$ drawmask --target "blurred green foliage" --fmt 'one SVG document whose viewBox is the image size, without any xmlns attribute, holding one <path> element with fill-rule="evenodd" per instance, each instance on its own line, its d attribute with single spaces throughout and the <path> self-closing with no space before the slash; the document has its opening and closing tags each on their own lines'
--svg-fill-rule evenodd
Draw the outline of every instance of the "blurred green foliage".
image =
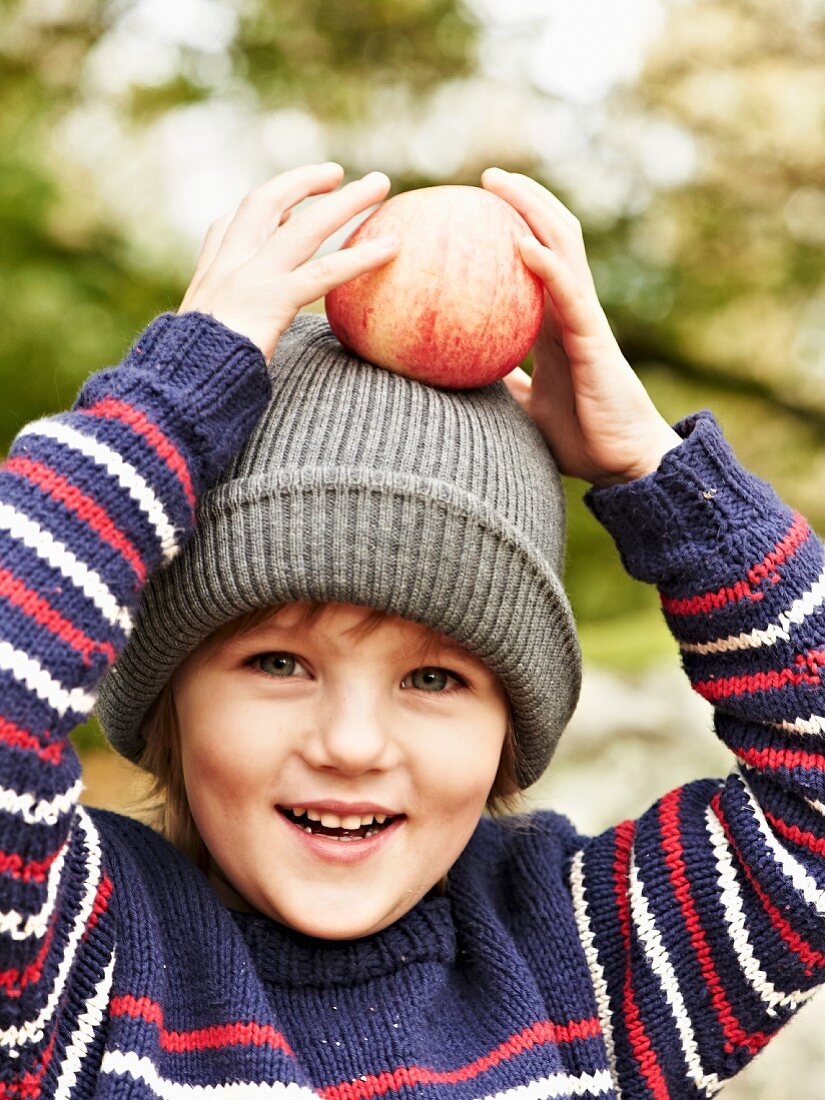
<svg viewBox="0 0 825 1100">
<path fill-rule="evenodd" d="M 703 407 L 713 407 L 741 457 L 823 530 L 825 523 L 825 286 L 821 256 L 825 239 L 825 81 L 825 32 L 821 7 L 792 0 L 781 10 L 764 0 L 697 0 L 669 6 L 667 22 L 638 80 L 619 89 L 607 107 L 608 129 L 631 117 L 663 122 L 689 136 L 696 152 L 696 170 L 686 183 L 650 187 L 648 197 L 615 216 L 583 221 L 597 288 L 625 351 L 670 421 Z M 360 134 L 376 123 L 382 91 L 401 91 L 412 112 L 439 88 L 478 74 L 482 24 L 469 6 L 456 0 L 356 0 L 341 6 L 317 0 L 249 1 L 233 6 L 237 25 L 222 56 L 183 43 L 175 69 L 164 79 L 134 79 L 118 92 L 95 90 L 87 67 L 91 56 L 139 7 L 138 1 L 24 0 L 0 6 L 0 294 L 6 306 L 6 323 L 0 326 L 0 447 L 5 448 L 22 423 L 69 405 L 88 373 L 117 361 L 154 314 L 177 308 L 186 280 L 149 257 L 103 201 L 94 172 L 60 153 L 53 134 L 74 112 L 104 100 L 135 141 L 159 120 L 193 104 L 238 97 L 266 112 L 298 108 L 320 124 L 334 155 L 349 147 L 352 165 L 360 164 Z M 612 545 L 581 504 L 582 485 L 570 482 L 568 585 L 588 657 L 624 668 L 674 652 L 660 621 L 656 594 L 625 578 Z M 479 170 L 492 162 L 536 176 L 578 212 L 578 203 L 539 155 L 506 148 L 439 174 L 422 170 L 412 158 L 392 172 L 395 191 L 437 183 L 477 183 Z M 399 117 L 396 142 L 402 151 L 409 131 Z M 525 74 L 523 96 L 537 94 Z"/>
<path fill-rule="evenodd" d="M 248 8 L 231 51 L 235 70 L 251 84 L 263 105 L 300 105 L 322 118 L 358 122 L 369 112 L 378 86 L 394 84 L 403 73 L 403 83 L 413 94 L 427 92 L 444 81 L 465 75 L 474 69 L 477 24 L 465 6 L 452 0 L 350 0 L 345 4 L 331 4 L 325 0 L 284 0 L 276 5 L 260 4 Z"/>
</svg>

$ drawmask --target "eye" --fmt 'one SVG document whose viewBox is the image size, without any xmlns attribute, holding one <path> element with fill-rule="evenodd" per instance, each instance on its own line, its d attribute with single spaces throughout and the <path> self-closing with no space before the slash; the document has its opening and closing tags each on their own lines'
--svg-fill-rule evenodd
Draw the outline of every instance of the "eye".
<svg viewBox="0 0 825 1100">
<path fill-rule="evenodd" d="M 275 678 L 287 678 L 307 672 L 305 668 L 293 654 L 273 652 L 260 654 L 252 658 L 250 664 L 266 674 Z"/>
<path fill-rule="evenodd" d="M 467 685 L 461 678 L 445 669 L 436 667 L 424 667 L 412 671 L 402 684 L 409 681 L 413 688 L 431 693 L 449 693 Z M 450 687 L 450 681 L 456 686 Z"/>
</svg>

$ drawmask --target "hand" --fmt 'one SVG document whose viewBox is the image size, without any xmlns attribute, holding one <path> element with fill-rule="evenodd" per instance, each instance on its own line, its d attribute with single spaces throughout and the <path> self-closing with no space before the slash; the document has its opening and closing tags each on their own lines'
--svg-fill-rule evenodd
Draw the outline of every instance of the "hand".
<svg viewBox="0 0 825 1100">
<path fill-rule="evenodd" d="M 543 280 L 546 292 L 543 322 L 533 350 L 534 364 L 532 378 L 518 368 L 505 379 L 511 392 L 537 424 L 563 473 L 603 486 L 628 481 L 654 471 L 665 453 L 682 442 L 656 409 L 649 395 L 621 352 L 597 296 L 585 251 L 580 223 L 554 195 L 528 176 L 488 168 L 481 177 L 483 187 L 509 202 L 525 218 L 534 236 L 527 236 L 519 243 L 524 263 Z"/>
<path fill-rule="evenodd" d="M 274 177 L 248 193 L 237 208 L 214 221 L 206 234 L 196 269 L 178 312 L 197 311 L 212 315 L 228 327 L 251 339 L 269 361 L 283 332 L 290 326 L 299 310 L 344 283 L 391 260 L 398 249 L 398 240 L 375 240 L 312 259 L 323 242 L 355 216 L 385 198 L 391 183 L 385 174 L 375 171 L 292 215 L 292 208 L 309 196 L 331 191 L 341 183 L 344 169 L 336 163 L 299 167 Z"/>
</svg>

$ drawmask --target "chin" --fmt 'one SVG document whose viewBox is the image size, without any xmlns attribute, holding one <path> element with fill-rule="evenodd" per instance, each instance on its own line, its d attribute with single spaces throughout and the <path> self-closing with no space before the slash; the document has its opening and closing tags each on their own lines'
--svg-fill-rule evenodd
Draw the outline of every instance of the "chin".
<svg viewBox="0 0 825 1100">
<path fill-rule="evenodd" d="M 324 940 L 348 940 L 362 938 L 381 931 L 405 915 L 418 901 L 422 895 L 414 889 L 400 896 L 394 892 L 389 896 L 382 896 L 381 891 L 327 889 L 318 884 L 304 889 L 296 889 L 285 897 L 259 896 L 255 907 L 261 912 L 282 924 L 304 935 Z"/>
<path fill-rule="evenodd" d="M 332 941 L 352 940 L 368 936 L 381 930 L 403 915 L 401 912 L 389 914 L 369 913 L 355 916 L 351 913 L 345 916 L 328 911 L 321 915 L 279 909 L 266 914 L 293 930 L 310 937 Z"/>
</svg>

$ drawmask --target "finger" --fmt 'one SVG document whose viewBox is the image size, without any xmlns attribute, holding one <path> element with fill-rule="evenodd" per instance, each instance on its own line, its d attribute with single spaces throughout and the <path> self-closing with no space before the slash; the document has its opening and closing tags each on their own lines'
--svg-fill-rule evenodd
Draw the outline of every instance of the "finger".
<svg viewBox="0 0 825 1100">
<path fill-rule="evenodd" d="M 606 317 L 590 284 L 583 287 L 563 258 L 531 236 L 526 235 L 518 241 L 522 257 L 529 268 L 542 279 L 563 326 L 571 335 L 585 339 L 594 338 L 603 339 L 612 334 Z"/>
<path fill-rule="evenodd" d="M 268 180 L 244 196 L 224 234 L 220 249 L 214 260 L 224 272 L 230 271 L 252 257 L 291 208 L 308 197 L 326 193 L 338 187 L 343 176 L 343 167 L 331 162 L 327 164 L 305 166 L 282 173 Z"/>
<path fill-rule="evenodd" d="M 593 281 L 585 252 L 581 224 L 562 202 L 542 185 L 522 174 L 508 173 L 500 169 L 487 169 L 482 175 L 482 182 L 485 188 L 511 204 L 524 218 L 539 241 L 563 256 L 580 278 Z"/>
<path fill-rule="evenodd" d="M 520 367 L 516 367 L 515 369 L 505 376 L 503 380 L 510 393 L 521 406 L 526 409 L 529 404 L 531 395 L 532 381 L 529 375 Z"/>
<path fill-rule="evenodd" d="M 382 237 L 315 258 L 279 279 L 291 307 L 298 310 L 322 298 L 333 289 L 369 271 L 379 268 L 393 259 L 400 246 L 399 239 L 392 237 Z M 266 261 L 262 250 L 252 263 L 257 266 Z"/>
<path fill-rule="evenodd" d="M 181 308 L 183 309 L 195 291 L 199 288 L 219 249 L 226 230 L 234 215 L 234 212 L 228 212 L 211 223 L 204 238 L 193 275 L 184 297 Z"/>
<path fill-rule="evenodd" d="M 288 223 L 276 234 L 272 245 L 267 245 L 275 270 L 291 271 L 310 259 L 331 234 L 342 228 L 355 217 L 385 198 L 391 186 L 389 178 L 382 172 L 372 172 L 360 179 L 347 184 L 344 188 L 293 214 Z"/>
<path fill-rule="evenodd" d="M 493 180 L 501 179 L 530 191 L 539 198 L 550 205 L 559 216 L 563 220 L 573 227 L 580 226 L 579 220 L 573 212 L 552 192 L 536 180 L 522 173 L 505 172 L 501 169 L 487 169 Z"/>
<path fill-rule="evenodd" d="M 550 206 L 562 221 L 574 228 L 580 224 L 575 214 L 552 192 L 537 181 L 528 176 L 521 173 L 511 173 L 499 168 L 488 168 L 482 174 L 481 178 L 483 186 L 490 190 L 507 189 L 514 192 L 520 189 L 531 193 L 536 197 Z"/>
</svg>

